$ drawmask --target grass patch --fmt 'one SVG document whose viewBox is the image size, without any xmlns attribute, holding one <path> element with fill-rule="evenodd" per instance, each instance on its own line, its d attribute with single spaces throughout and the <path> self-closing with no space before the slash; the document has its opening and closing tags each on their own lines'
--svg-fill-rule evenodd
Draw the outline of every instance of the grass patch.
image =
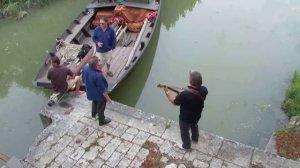
<svg viewBox="0 0 300 168">
<path fill-rule="evenodd" d="M 300 74 L 299 72 L 295 72 L 291 81 L 291 84 L 287 91 L 286 97 L 283 103 L 282 104 L 282 109 L 287 113 L 289 117 L 296 116 L 300 116 Z"/>
<path fill-rule="evenodd" d="M 274 136 L 277 136 L 283 133 L 289 129 L 287 128 L 280 128 L 275 131 Z"/>
<path fill-rule="evenodd" d="M 149 147 L 148 143 L 144 143 L 142 146 L 142 148 L 149 149 Z"/>
<path fill-rule="evenodd" d="M 25 10 L 33 7 L 40 6 L 40 7 L 45 6 L 51 1 L 49 0 L 0 0 L 0 15 L 2 18 L 7 17 L 14 17 L 20 19 L 23 17 L 27 15 L 27 13 Z"/>
</svg>

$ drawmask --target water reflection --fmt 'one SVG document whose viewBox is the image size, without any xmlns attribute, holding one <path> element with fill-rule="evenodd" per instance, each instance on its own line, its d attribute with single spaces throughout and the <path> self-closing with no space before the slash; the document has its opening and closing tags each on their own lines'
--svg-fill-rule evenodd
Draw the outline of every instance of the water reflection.
<svg viewBox="0 0 300 168">
<path fill-rule="evenodd" d="M 150 72 L 155 55 L 160 34 L 161 23 L 161 19 L 159 17 L 154 33 L 150 42 L 139 62 L 134 68 L 132 72 L 130 72 L 129 76 L 113 91 L 111 95 L 113 99 L 117 100 L 122 103 L 124 103 L 127 105 L 134 107 L 139 99 L 144 87 Z M 132 85 L 132 81 L 136 81 L 133 83 Z M 128 95 L 130 95 L 130 98 L 128 98 Z"/>
<path fill-rule="evenodd" d="M 188 11 L 192 11 L 196 4 L 197 3 L 201 3 L 201 1 L 199 0 L 186 0 L 188 1 L 180 0 L 162 0 L 162 4 L 161 13 L 160 18 L 161 16 L 162 24 L 167 27 L 165 28 L 168 30 L 172 27 L 174 27 L 176 23 L 176 21 L 178 21 L 180 17 L 182 17 L 184 18 L 187 12 Z"/>
</svg>

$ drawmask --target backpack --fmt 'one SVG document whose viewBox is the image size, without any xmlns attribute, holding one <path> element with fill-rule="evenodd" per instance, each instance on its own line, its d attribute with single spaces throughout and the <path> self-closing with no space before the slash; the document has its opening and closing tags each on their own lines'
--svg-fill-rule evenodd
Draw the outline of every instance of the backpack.
<svg viewBox="0 0 300 168">
<path fill-rule="evenodd" d="M 77 56 L 80 60 L 82 60 L 90 50 L 91 48 L 91 46 L 87 44 L 83 44 L 83 45 Z"/>
</svg>

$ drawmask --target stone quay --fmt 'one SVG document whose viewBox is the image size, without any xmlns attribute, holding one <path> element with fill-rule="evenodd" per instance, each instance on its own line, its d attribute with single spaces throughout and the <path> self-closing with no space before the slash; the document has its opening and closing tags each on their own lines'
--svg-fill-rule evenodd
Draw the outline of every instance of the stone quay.
<svg viewBox="0 0 300 168">
<path fill-rule="evenodd" d="M 176 148 L 174 145 L 181 142 L 178 122 L 173 121 L 115 102 L 106 108 L 105 115 L 111 118 L 112 122 L 104 126 L 99 126 L 97 119 L 91 117 L 91 102 L 87 100 L 85 95 L 80 96 L 76 96 L 71 93 L 63 98 L 60 102 L 53 106 L 44 108 L 40 114 L 45 128 L 34 141 L 22 163 L 25 168 L 111 168 L 116 167 L 120 168 L 135 167 L 155 167 L 178 168 L 192 167 L 201 168 L 300 168 L 300 162 L 286 159 L 268 151 L 246 145 L 200 130 L 200 135 L 198 143 L 193 143 L 191 150 L 187 151 Z"/>
</svg>

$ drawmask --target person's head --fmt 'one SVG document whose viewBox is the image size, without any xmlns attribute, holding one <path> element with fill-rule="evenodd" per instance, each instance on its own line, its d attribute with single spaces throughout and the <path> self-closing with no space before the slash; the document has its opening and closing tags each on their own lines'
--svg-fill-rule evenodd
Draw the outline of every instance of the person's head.
<svg viewBox="0 0 300 168">
<path fill-rule="evenodd" d="M 58 56 L 54 56 L 51 58 L 52 66 L 54 67 L 60 65 L 60 60 Z"/>
<path fill-rule="evenodd" d="M 197 86 L 195 87 L 200 86 L 202 85 L 202 77 L 200 73 L 200 72 L 193 70 L 191 70 L 189 74 L 189 81 L 192 86 Z"/>
<path fill-rule="evenodd" d="M 92 56 L 88 63 L 91 68 L 96 69 L 97 65 L 100 69 L 101 67 L 101 65 L 99 63 L 99 58 L 95 56 Z"/>
<path fill-rule="evenodd" d="M 106 17 L 102 17 L 100 20 L 100 24 L 99 22 L 101 28 L 104 29 L 106 29 L 108 27 L 107 18 Z"/>
</svg>

